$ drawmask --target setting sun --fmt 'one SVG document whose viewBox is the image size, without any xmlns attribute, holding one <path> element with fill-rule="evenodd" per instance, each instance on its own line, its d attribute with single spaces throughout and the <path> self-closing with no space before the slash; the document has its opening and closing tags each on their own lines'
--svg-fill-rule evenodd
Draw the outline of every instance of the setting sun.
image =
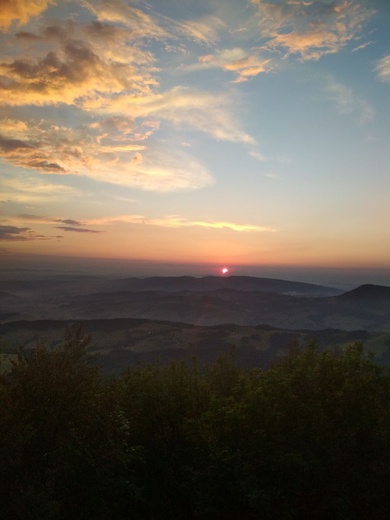
<svg viewBox="0 0 390 520">
<path fill-rule="evenodd" d="M 222 274 L 227 274 L 229 271 L 229 269 L 225 267 L 221 269 Z"/>
</svg>

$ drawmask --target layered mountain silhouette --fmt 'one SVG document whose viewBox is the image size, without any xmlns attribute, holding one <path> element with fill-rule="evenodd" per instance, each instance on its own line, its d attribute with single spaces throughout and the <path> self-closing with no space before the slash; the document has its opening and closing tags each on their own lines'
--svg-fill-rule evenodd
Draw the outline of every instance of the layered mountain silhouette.
<svg viewBox="0 0 390 520">
<path fill-rule="evenodd" d="M 311 284 L 282 280 L 241 276 L 196 278 L 187 276 L 182 277 L 166 277 L 111 279 L 87 277 L 66 277 L 46 279 L 41 284 L 36 280 L 30 283 L 0 283 L 0 290 L 7 293 L 0 301 L 0 318 L 4 321 L 26 319 L 31 320 L 42 319 L 79 320 L 129 318 L 159 320 L 211 326 L 231 323 L 246 326 L 266 325 L 292 330 L 302 329 L 315 330 L 333 328 L 347 330 L 390 331 L 390 287 L 365 285 L 345 293 L 337 289 Z"/>
<path fill-rule="evenodd" d="M 173 292 L 190 291 L 205 292 L 223 289 L 231 289 L 241 291 L 257 291 L 284 294 L 315 296 L 327 296 L 339 294 L 343 292 L 337 289 L 320 285 L 276 279 L 252 277 L 248 276 L 209 276 L 200 278 L 188 276 L 182 276 L 180 277 L 152 277 L 143 279 L 135 278 L 128 278 L 116 281 L 112 288 L 116 285 L 120 290 L 139 291 L 156 291 Z"/>
</svg>

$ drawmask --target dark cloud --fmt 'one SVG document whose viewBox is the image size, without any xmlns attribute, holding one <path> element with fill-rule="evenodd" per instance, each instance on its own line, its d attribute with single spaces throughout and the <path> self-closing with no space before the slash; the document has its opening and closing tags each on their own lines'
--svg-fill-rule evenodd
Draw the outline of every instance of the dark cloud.
<svg viewBox="0 0 390 520">
<path fill-rule="evenodd" d="M 49 39 L 61 40 L 65 40 L 69 38 L 74 33 L 75 24 L 70 20 L 66 20 L 62 25 L 58 24 L 54 24 L 46 27 L 43 32 L 44 36 Z"/>
<path fill-rule="evenodd" d="M 81 222 L 73 219 L 53 218 L 47 217 L 31 214 L 19 214 L 18 217 L 19 219 L 33 221 L 38 221 L 51 222 L 62 223 L 66 224 L 70 226 L 81 226 L 85 225 Z"/>
<path fill-rule="evenodd" d="M 88 233 L 93 233 L 93 234 L 97 233 L 101 233 L 103 231 L 99 231 L 82 228 L 77 228 L 66 226 L 56 226 L 56 229 L 59 229 L 68 232 Z"/>
<path fill-rule="evenodd" d="M 23 141 L 16 139 L 11 139 L 7 138 L 0 134 L 0 149 L 6 152 L 7 152 L 23 148 L 26 148 L 31 149 L 31 146 L 27 143 Z"/>
<path fill-rule="evenodd" d="M 29 236 L 31 232 L 33 233 L 31 229 L 26 227 L 22 228 L 17 227 L 13 226 L 6 226 L 0 225 L 0 240 L 5 241 L 21 241 L 30 240 Z"/>
<path fill-rule="evenodd" d="M 57 173 L 61 172 L 65 173 L 66 171 L 62 166 L 57 163 L 53 162 L 49 162 L 40 152 L 31 156 L 23 158 L 20 162 L 20 166 L 33 168 L 37 170 L 42 170 L 47 173 Z"/>
<path fill-rule="evenodd" d="M 18 218 L 28 220 L 43 220 L 46 218 L 44 217 L 32 214 L 20 214 L 19 213 Z"/>
<path fill-rule="evenodd" d="M 40 41 L 43 39 L 41 37 L 32 33 L 25 31 L 21 31 L 15 34 L 16 38 L 20 40 L 25 40 L 29 42 Z"/>
<path fill-rule="evenodd" d="M 81 222 L 76 220 L 70 219 L 55 219 L 55 222 L 60 222 L 66 224 L 67 224 L 70 226 L 81 226 L 84 224 Z"/>
<path fill-rule="evenodd" d="M 1 67 L 10 80 L 9 84 L 3 84 L 1 90 L 5 89 L 20 90 L 22 87 L 26 94 L 26 102 L 29 102 L 28 93 L 36 93 L 42 95 L 50 95 L 48 102 L 53 103 L 53 96 L 58 97 L 58 94 L 74 87 L 84 86 L 86 90 L 77 91 L 72 97 L 72 101 L 81 94 L 87 94 L 93 87 L 93 83 L 99 76 L 103 83 L 113 76 L 114 83 L 120 82 L 127 86 L 126 76 L 122 77 L 117 72 L 121 73 L 121 67 L 102 61 L 83 40 L 69 40 L 63 42 L 61 52 L 51 51 L 42 58 L 36 60 L 23 58 L 16 59 L 9 63 L 2 63 Z M 61 100 L 56 98 L 55 103 Z"/>
<path fill-rule="evenodd" d="M 55 237 L 39 234 L 31 228 L 27 227 L 20 227 L 12 226 L 0 225 L 0 241 L 23 241 L 46 240 L 50 240 Z"/>
</svg>

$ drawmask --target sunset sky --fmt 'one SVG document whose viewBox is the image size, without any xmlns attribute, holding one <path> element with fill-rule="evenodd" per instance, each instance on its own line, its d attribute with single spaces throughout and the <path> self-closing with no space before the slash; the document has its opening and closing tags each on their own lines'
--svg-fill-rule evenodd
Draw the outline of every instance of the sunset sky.
<svg viewBox="0 0 390 520">
<path fill-rule="evenodd" d="M 390 6 L 388 0 L 123 0 L 0 0 L 0 245 L 1 267 L 12 266 L 15 258 L 31 259 L 33 255 L 151 261 L 167 265 L 230 266 L 235 273 L 248 266 L 272 266 L 315 269 L 355 268 L 390 273 Z"/>
</svg>

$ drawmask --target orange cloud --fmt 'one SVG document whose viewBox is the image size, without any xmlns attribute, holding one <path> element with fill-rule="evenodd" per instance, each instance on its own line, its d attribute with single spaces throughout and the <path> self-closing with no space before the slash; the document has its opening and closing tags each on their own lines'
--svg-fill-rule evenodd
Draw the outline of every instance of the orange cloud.
<svg viewBox="0 0 390 520">
<path fill-rule="evenodd" d="M 50 105 L 64 103 L 71 105 L 80 103 L 81 99 L 93 96 L 95 92 L 106 93 L 111 95 L 126 90 L 138 92 L 149 92 L 151 84 L 156 83 L 147 72 L 141 77 L 132 65 L 115 62 L 106 61 L 99 57 L 87 43 L 82 41 L 67 41 L 57 52 L 50 51 L 44 57 L 36 59 L 18 59 L 0 64 L 0 103 L 4 105 Z M 19 92 L 24 92 L 22 97 Z"/>
<path fill-rule="evenodd" d="M 263 72 L 267 72 L 270 68 L 271 59 L 262 59 L 255 54 L 250 54 L 240 48 L 233 48 L 219 51 L 217 54 L 211 54 L 200 56 L 198 64 L 188 67 L 188 70 L 194 70 L 214 68 L 222 68 L 223 70 L 235 72 L 237 76 L 235 83 L 243 82 Z"/>
<path fill-rule="evenodd" d="M 160 121 L 164 120 L 177 127 L 193 129 L 206 133 L 219 140 L 254 144 L 253 138 L 241 129 L 232 109 L 236 101 L 231 94 L 213 94 L 179 87 L 157 94 L 153 91 L 157 84 L 155 58 L 143 40 L 175 38 L 145 12 L 135 8 L 120 0 L 82 2 L 96 18 L 94 22 L 81 24 L 74 20 L 52 21 L 39 27 L 15 33 L 12 47 L 0 64 L 0 102 L 12 114 L 12 107 L 28 107 L 33 105 L 41 108 L 41 118 L 35 121 L 6 118 L 0 121 L 0 157 L 17 167 L 34 170 L 42 174 L 81 175 L 107 182 L 150 190 L 164 191 L 193 189 L 209 185 L 214 181 L 206 168 L 176 144 L 169 149 L 158 149 L 147 141 L 159 128 Z M 204 43 L 215 41 L 223 25 L 219 18 L 210 16 L 199 20 L 181 23 L 162 17 L 158 18 L 178 33 Z M 78 121 L 77 129 L 48 123 L 45 105 L 60 105 L 66 104 L 70 120 Z M 233 62 L 236 57 L 225 64 L 241 78 L 249 77 L 257 73 L 261 64 L 250 56 L 240 63 Z"/>
<path fill-rule="evenodd" d="M 89 133 L 83 128 L 77 131 L 68 128 L 51 125 L 44 122 L 37 124 L 22 124 L 18 121 L 6 118 L 2 128 L 7 131 L 0 135 L 0 156 L 17 166 L 36 170 L 43 174 L 73 174 L 86 176 L 107 182 L 150 190 L 165 191 L 195 189 L 212 183 L 212 179 L 205 167 L 182 150 L 171 152 L 160 150 L 149 151 L 145 146 L 134 142 L 117 142 L 115 133 L 112 138 L 92 133 L 101 129 L 100 125 L 93 125 Z M 138 153 L 143 150 L 142 158 Z"/>
<path fill-rule="evenodd" d="M 373 10 L 366 7 L 362 4 L 353 2 L 349 0 L 336 0 L 330 3 L 324 3 L 320 1 L 310 1 L 306 2 L 295 0 L 286 0 L 280 3 L 275 3 L 268 0 L 250 0 L 257 10 L 261 36 L 267 40 L 263 48 L 279 51 L 285 49 L 286 55 L 293 54 L 299 54 L 302 60 L 319 59 L 322 55 L 337 52 L 349 42 L 354 40 L 360 31 L 362 23 L 373 14 Z"/>
<path fill-rule="evenodd" d="M 48 8 L 48 6 L 54 4 L 56 0 L 1 0 L 0 5 L 0 30 L 6 30 L 15 22 L 20 25 L 26 24 L 31 18 L 37 16 Z"/>
</svg>

